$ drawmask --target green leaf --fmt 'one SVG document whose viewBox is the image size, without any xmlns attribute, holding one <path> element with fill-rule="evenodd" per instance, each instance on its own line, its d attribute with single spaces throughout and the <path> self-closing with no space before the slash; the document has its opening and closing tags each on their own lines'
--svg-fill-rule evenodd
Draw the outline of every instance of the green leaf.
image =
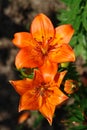
<svg viewBox="0 0 87 130">
<path fill-rule="evenodd" d="M 66 5 L 70 5 L 71 4 L 71 0 L 62 0 L 62 3 L 63 1 Z"/>
<path fill-rule="evenodd" d="M 86 4 L 84 8 L 84 10 L 82 14 L 82 22 L 83 26 L 87 32 L 87 1 Z"/>
<path fill-rule="evenodd" d="M 71 121 L 74 122 L 72 121 L 76 122 L 80 122 L 80 121 L 77 117 L 73 116 L 69 118 L 69 121 Z"/>
<path fill-rule="evenodd" d="M 80 15 L 76 15 L 74 19 L 73 20 L 72 24 L 75 30 L 76 33 L 79 29 L 81 24 L 81 16 Z"/>
<path fill-rule="evenodd" d="M 74 48 L 76 56 L 82 56 L 85 61 L 87 58 L 87 51 L 85 47 L 84 49 L 83 43 L 80 42 L 79 44 L 75 45 L 75 48 Z"/>
<path fill-rule="evenodd" d="M 34 69 L 26 68 L 28 69 L 23 69 L 17 70 L 20 72 L 21 76 L 21 78 L 31 78 L 32 79 L 34 75 L 33 70 Z"/>
<path fill-rule="evenodd" d="M 70 44 L 72 47 L 76 47 L 75 46 L 77 42 L 78 38 L 75 34 L 75 36 L 73 36 L 70 42 Z"/>
</svg>

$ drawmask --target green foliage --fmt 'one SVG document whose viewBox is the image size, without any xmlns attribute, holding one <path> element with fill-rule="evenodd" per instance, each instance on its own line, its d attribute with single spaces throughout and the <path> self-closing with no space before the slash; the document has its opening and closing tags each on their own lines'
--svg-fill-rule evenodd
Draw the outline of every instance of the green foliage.
<svg viewBox="0 0 87 130">
<path fill-rule="evenodd" d="M 37 117 L 35 121 L 34 122 L 33 127 L 36 128 L 41 124 L 41 122 L 44 118 L 41 114 L 37 112 L 33 112 L 33 115 L 34 113 Z"/>
<path fill-rule="evenodd" d="M 69 63 L 67 64 L 66 64 L 62 66 L 60 66 L 59 71 L 67 70 L 67 73 L 65 77 L 65 81 L 67 79 L 72 79 L 77 81 L 78 83 L 78 91 L 71 95 L 68 96 L 70 96 L 70 100 L 72 103 L 68 105 L 65 106 L 64 109 L 66 112 L 66 118 L 64 119 L 64 123 L 67 128 L 68 126 L 68 130 L 87 130 L 87 87 L 83 85 L 80 79 L 80 76 L 76 70 L 76 67 L 74 63 Z M 73 98 L 73 102 L 71 101 Z"/>
<path fill-rule="evenodd" d="M 86 85 L 84 88 L 84 85 L 81 83 L 79 74 L 77 73 L 76 68 L 74 63 L 70 63 L 68 64 L 66 65 L 68 66 L 63 66 L 59 68 L 60 71 L 67 70 L 67 73 L 65 77 L 65 81 L 67 79 L 72 79 L 77 81 L 78 82 L 78 86 L 79 90 L 73 94 L 71 95 L 70 96 L 71 99 L 69 100 L 73 99 L 73 103 L 69 104 L 71 105 L 66 105 L 64 108 L 64 109 L 66 112 L 66 117 L 64 121 L 65 126 L 69 127 L 68 128 L 68 130 L 87 130 L 87 89 Z"/>
<path fill-rule="evenodd" d="M 77 71 L 76 72 L 76 67 L 74 63 L 70 62 L 72 63 L 67 62 L 69 63 L 63 63 L 63 66 L 62 63 L 58 69 L 59 72 L 66 70 L 67 70 L 67 73 L 65 77 L 65 81 L 67 79 L 70 79 L 75 80 L 79 82 L 79 75 Z M 73 74 L 72 75 L 72 73 L 73 73 Z"/>
<path fill-rule="evenodd" d="M 26 68 L 28 69 L 22 68 L 24 69 L 15 70 L 19 72 L 20 76 L 21 79 L 28 78 L 32 79 L 34 75 L 33 70 L 35 69 Z"/>
<path fill-rule="evenodd" d="M 87 66 L 87 0 L 61 0 L 65 3 L 66 7 L 65 9 L 60 10 L 60 15 L 58 15 L 58 19 L 60 20 L 60 24 L 71 24 L 75 30 L 75 32 L 73 38 L 72 38 L 70 43 L 73 48 L 74 48 L 76 56 L 81 56 L 86 62 L 85 66 Z M 74 94 L 70 96 L 74 101 L 71 105 L 67 105 L 64 109 L 66 110 L 66 118 L 64 122 L 65 124 L 68 128 L 68 130 L 87 130 L 87 87 L 82 84 L 80 80 L 80 77 L 76 71 L 75 66 L 74 64 L 70 63 L 67 68 L 68 72 L 65 78 L 69 78 L 73 79 L 77 81 L 79 86 L 79 90 Z"/>
<path fill-rule="evenodd" d="M 87 87 L 85 87 L 81 85 L 78 92 L 73 95 L 73 97 L 75 100 L 73 104 L 69 106 L 65 106 L 67 107 L 65 108 L 67 112 L 67 119 L 66 123 L 69 129 L 67 130 L 74 130 L 72 129 L 77 130 L 87 130 L 87 118 L 86 120 L 87 116 Z"/>
<path fill-rule="evenodd" d="M 58 15 L 58 19 L 60 20 L 60 24 L 70 24 L 74 27 L 75 31 L 75 33 L 70 43 L 73 48 L 74 48 L 76 55 L 77 56 L 82 56 L 84 60 L 86 60 L 87 62 L 87 1 L 85 0 L 62 0 L 65 4 L 66 5 L 66 9 L 64 9 L 60 10 L 60 15 Z"/>
</svg>

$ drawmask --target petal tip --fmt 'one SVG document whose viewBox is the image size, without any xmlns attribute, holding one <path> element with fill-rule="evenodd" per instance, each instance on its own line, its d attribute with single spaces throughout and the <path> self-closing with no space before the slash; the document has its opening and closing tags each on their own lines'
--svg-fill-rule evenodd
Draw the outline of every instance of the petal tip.
<svg viewBox="0 0 87 130">
<path fill-rule="evenodd" d="M 48 117 L 50 118 L 47 118 L 47 119 L 49 123 L 51 127 L 52 125 L 52 117 Z"/>
<path fill-rule="evenodd" d="M 9 80 L 9 83 L 12 85 L 14 85 L 14 81 L 13 80 Z"/>
</svg>

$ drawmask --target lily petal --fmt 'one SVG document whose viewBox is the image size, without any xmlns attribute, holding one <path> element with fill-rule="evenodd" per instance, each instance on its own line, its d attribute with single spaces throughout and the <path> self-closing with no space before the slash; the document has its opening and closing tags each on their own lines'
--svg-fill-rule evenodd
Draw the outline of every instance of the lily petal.
<svg viewBox="0 0 87 130">
<path fill-rule="evenodd" d="M 51 104 L 46 103 L 44 104 L 43 105 L 39 110 L 43 116 L 47 119 L 50 125 L 52 125 L 52 120 L 55 110 L 55 106 Z"/>
<path fill-rule="evenodd" d="M 26 93 L 21 96 L 19 106 L 19 112 L 25 110 L 38 110 L 39 108 L 42 104 L 42 97 L 37 94 L 35 94 L 35 89 L 32 89 L 26 92 Z M 39 105 L 40 105 L 40 106 L 39 107 Z"/>
<path fill-rule="evenodd" d="M 74 62 L 75 60 L 75 55 L 73 50 L 68 44 L 64 44 L 60 46 L 52 51 L 50 51 L 49 56 L 50 61 L 58 63 L 69 62 Z"/>
<path fill-rule="evenodd" d="M 51 91 L 53 91 L 53 94 L 52 94 L 47 98 L 47 102 L 50 104 L 57 106 L 62 104 L 62 103 L 68 99 L 68 97 L 57 87 L 54 86 L 48 89 Z"/>
<path fill-rule="evenodd" d="M 57 63 L 52 63 L 47 59 L 45 59 L 44 62 L 44 64 L 39 68 L 44 78 L 45 83 L 46 82 L 49 82 L 53 80 L 55 75 L 57 71 L 58 66 Z"/>
<path fill-rule="evenodd" d="M 57 84 L 58 88 L 59 88 L 62 82 L 64 77 L 67 72 L 66 70 L 64 71 L 63 71 L 59 73 L 56 74 L 54 79 Z"/>
<path fill-rule="evenodd" d="M 54 29 L 53 25 L 48 17 L 41 13 L 42 14 L 37 15 L 34 19 L 31 25 L 31 32 L 33 36 L 33 38 L 37 41 L 43 43 L 41 42 L 45 42 L 53 38 L 54 36 Z"/>
<path fill-rule="evenodd" d="M 34 86 L 38 86 L 38 84 L 40 84 L 44 81 L 42 73 L 38 70 L 34 70 L 34 77 L 33 82 Z"/>
<path fill-rule="evenodd" d="M 31 47 L 35 46 L 35 41 L 33 39 L 31 34 L 27 32 L 18 32 L 20 33 L 15 33 L 14 37 L 12 41 L 17 47 L 22 48 L 26 47 L 27 46 L 33 46 Z"/>
<path fill-rule="evenodd" d="M 72 26 L 68 24 L 64 25 L 62 25 L 57 27 L 56 29 L 55 27 L 55 33 L 56 31 L 55 36 L 57 40 L 59 45 L 61 42 L 61 44 L 64 43 L 69 43 L 74 33 L 74 30 Z"/>
<path fill-rule="evenodd" d="M 33 88 L 32 83 L 32 79 L 22 79 L 24 80 L 12 81 L 14 80 L 9 81 L 17 92 L 18 93 L 21 95 L 22 95 L 26 92 L 28 92 L 26 91 L 32 88 Z"/>
<path fill-rule="evenodd" d="M 34 49 L 32 49 L 28 47 L 21 49 L 17 55 L 15 60 L 15 64 L 18 69 L 26 67 L 27 69 L 28 67 L 31 68 L 37 67 L 43 64 L 42 55 L 40 52 L 41 51 L 37 51 Z"/>
</svg>

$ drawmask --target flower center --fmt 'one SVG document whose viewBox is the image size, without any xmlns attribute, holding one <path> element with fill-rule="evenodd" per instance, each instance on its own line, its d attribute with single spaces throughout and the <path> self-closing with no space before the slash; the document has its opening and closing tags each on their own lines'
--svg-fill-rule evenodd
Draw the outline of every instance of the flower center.
<svg viewBox="0 0 87 130">
<path fill-rule="evenodd" d="M 36 88 L 36 93 L 42 96 L 44 96 L 45 92 L 48 90 L 48 86 L 43 83 L 42 83 L 37 87 Z M 47 86 L 47 87 L 46 88 L 46 86 Z"/>
<path fill-rule="evenodd" d="M 41 52 L 42 50 L 43 55 L 47 54 L 47 48 L 45 48 L 41 47 Z"/>
<path fill-rule="evenodd" d="M 48 84 L 42 83 L 36 88 L 36 93 L 43 97 L 43 96 L 46 97 L 50 96 L 53 92 L 52 90 L 49 90 L 50 86 L 49 82 Z"/>
</svg>

